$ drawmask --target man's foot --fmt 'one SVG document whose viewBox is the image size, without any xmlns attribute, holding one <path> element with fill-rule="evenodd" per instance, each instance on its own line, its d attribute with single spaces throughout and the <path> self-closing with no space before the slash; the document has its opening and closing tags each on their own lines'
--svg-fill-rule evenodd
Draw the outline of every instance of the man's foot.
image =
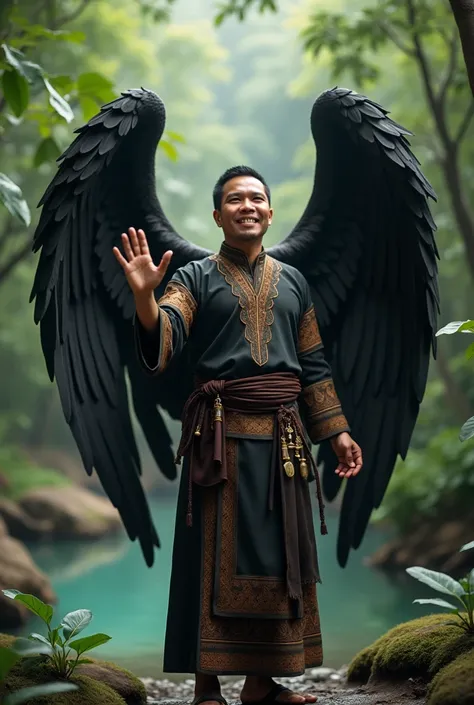
<svg viewBox="0 0 474 705">
<path fill-rule="evenodd" d="M 192 705 L 228 705 L 221 694 L 219 681 L 217 677 L 213 676 L 209 676 L 202 674 L 196 674 L 195 695 Z"/>
<path fill-rule="evenodd" d="M 277 703 L 284 705 L 303 705 L 306 703 L 314 703 L 318 700 L 316 696 L 308 693 L 297 693 L 286 688 L 277 683 L 270 678 L 248 676 L 245 681 L 244 686 L 241 692 L 240 698 L 243 705 L 273 705 Z"/>
</svg>

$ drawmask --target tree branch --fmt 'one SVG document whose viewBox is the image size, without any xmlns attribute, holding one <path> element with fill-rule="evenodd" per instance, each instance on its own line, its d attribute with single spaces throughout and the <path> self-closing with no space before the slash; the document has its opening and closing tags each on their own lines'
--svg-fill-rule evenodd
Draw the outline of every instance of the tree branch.
<svg viewBox="0 0 474 705">
<path fill-rule="evenodd" d="M 446 69 L 445 74 L 440 84 L 440 87 L 437 98 L 444 111 L 447 93 L 455 75 L 458 63 L 458 33 L 455 27 L 453 31 L 449 47 L 449 57 Z"/>
<path fill-rule="evenodd" d="M 457 149 L 465 136 L 469 127 L 474 116 L 474 101 L 470 102 L 470 103 L 462 121 L 461 122 L 457 133 L 454 141 Z"/>
<path fill-rule="evenodd" d="M 412 57 L 414 56 L 414 52 L 402 39 L 391 24 L 382 20 L 378 23 L 380 28 L 384 31 L 388 38 L 394 43 L 396 47 L 406 55 Z"/>
<path fill-rule="evenodd" d="M 26 258 L 32 251 L 32 243 L 28 240 L 22 248 L 21 248 L 8 259 L 5 264 L 0 267 L 0 285 L 5 283 L 5 282 L 8 277 L 18 264 Z"/>
<path fill-rule="evenodd" d="M 91 0 L 82 0 L 76 9 L 68 14 L 63 16 L 57 21 L 55 29 L 62 26 L 67 23 L 71 22 L 81 15 L 87 7 L 90 4 Z"/>
<path fill-rule="evenodd" d="M 471 89 L 474 96 L 474 0 L 450 0 L 451 6 L 458 29 L 462 45 L 465 62 Z"/>
<path fill-rule="evenodd" d="M 428 102 L 440 137 L 446 149 L 452 149 L 453 145 L 446 123 L 443 104 L 438 99 L 435 90 L 428 60 L 426 56 L 421 38 L 416 28 L 416 22 L 417 18 L 414 0 L 406 0 L 408 23 L 412 30 L 412 37 L 414 48 L 414 55 L 419 65 L 423 83 Z"/>
</svg>

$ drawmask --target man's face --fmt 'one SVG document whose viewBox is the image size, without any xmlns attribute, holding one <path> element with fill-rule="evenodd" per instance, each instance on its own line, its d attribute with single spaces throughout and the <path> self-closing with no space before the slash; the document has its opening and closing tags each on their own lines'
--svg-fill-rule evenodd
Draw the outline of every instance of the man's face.
<svg viewBox="0 0 474 705">
<path fill-rule="evenodd" d="M 230 180 L 224 185 L 221 206 L 220 210 L 215 210 L 213 214 L 216 224 L 223 229 L 225 236 L 237 241 L 249 241 L 263 237 L 271 223 L 273 215 L 264 186 L 258 179 L 250 176 L 239 176 Z"/>
</svg>

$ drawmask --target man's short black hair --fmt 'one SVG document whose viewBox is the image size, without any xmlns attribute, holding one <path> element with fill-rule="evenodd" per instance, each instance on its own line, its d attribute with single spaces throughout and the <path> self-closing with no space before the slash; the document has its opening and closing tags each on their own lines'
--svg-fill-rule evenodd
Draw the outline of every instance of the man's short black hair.
<svg viewBox="0 0 474 705">
<path fill-rule="evenodd" d="M 241 165 L 232 167 L 225 171 L 218 180 L 213 190 L 213 201 L 215 210 L 220 210 L 222 205 L 222 201 L 224 185 L 231 179 L 241 176 L 248 176 L 253 177 L 260 181 L 263 184 L 269 203 L 271 203 L 271 193 L 267 183 L 260 173 L 250 167 Z"/>
</svg>

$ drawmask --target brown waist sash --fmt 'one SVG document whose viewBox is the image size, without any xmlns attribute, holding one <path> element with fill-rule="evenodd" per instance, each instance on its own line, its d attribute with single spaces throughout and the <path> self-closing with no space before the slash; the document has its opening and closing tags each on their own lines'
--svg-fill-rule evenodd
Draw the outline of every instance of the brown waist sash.
<svg viewBox="0 0 474 705">
<path fill-rule="evenodd" d="M 188 526 L 192 526 L 192 485 L 211 486 L 227 480 L 225 441 L 226 437 L 225 410 L 249 414 L 275 414 L 273 456 L 277 455 L 279 462 L 272 462 L 269 502 L 269 510 L 273 507 L 275 473 L 278 468 L 281 479 L 284 472 L 289 479 L 295 474 L 295 464 L 299 463 L 302 478 L 309 477 L 307 459 L 315 477 L 322 535 L 327 533 L 324 515 L 324 507 L 318 472 L 302 426 L 302 422 L 295 403 L 301 392 L 301 385 L 297 376 L 291 373 L 273 373 L 234 380 L 213 380 L 199 383 L 188 399 L 184 407 L 182 421 L 182 434 L 175 462 L 180 463 L 182 457 L 189 456 L 189 482 L 187 515 L 186 519 Z M 301 576 L 292 555 L 291 544 L 298 541 L 298 536 L 287 539 L 288 584 L 291 597 L 298 599 L 301 594 L 301 578 L 305 582 L 316 580 L 316 568 L 307 576 Z M 285 492 L 282 492 L 287 526 L 295 526 L 297 517 L 292 515 L 297 511 L 296 504 L 285 502 Z"/>
</svg>

